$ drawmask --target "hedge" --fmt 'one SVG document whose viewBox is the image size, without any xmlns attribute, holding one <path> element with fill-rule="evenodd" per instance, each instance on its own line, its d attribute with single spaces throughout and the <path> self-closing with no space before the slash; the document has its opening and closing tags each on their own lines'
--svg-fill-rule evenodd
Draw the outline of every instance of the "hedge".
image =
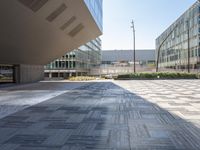
<svg viewBox="0 0 200 150">
<path fill-rule="evenodd" d="M 70 77 L 69 80 L 72 81 L 83 81 L 96 80 L 96 77 L 84 76 L 79 76 L 75 77 Z"/>
<path fill-rule="evenodd" d="M 134 79 L 154 79 L 152 80 L 157 79 L 198 79 L 199 77 L 199 75 L 198 74 L 190 73 L 179 73 L 163 72 L 159 72 L 157 73 L 138 73 L 126 74 L 118 75 L 115 79 L 119 80 Z"/>
</svg>

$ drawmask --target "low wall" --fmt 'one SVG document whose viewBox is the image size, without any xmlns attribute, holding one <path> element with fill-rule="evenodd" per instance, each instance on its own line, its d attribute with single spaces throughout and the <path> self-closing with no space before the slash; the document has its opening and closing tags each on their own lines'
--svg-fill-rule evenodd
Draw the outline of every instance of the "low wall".
<svg viewBox="0 0 200 150">
<path fill-rule="evenodd" d="M 134 68 L 132 67 L 101 67 L 100 69 L 98 68 L 99 69 L 94 68 L 90 70 L 90 75 L 102 75 L 111 74 L 116 75 L 121 74 L 132 73 L 134 72 Z M 136 72 L 155 72 L 155 67 L 141 67 L 137 65 L 136 66 Z"/>
</svg>

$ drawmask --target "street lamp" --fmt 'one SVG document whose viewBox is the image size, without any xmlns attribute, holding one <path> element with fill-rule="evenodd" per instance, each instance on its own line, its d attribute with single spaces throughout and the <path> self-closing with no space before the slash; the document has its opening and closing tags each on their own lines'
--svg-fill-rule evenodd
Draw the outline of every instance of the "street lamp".
<svg viewBox="0 0 200 150">
<path fill-rule="evenodd" d="M 135 58 L 136 60 L 135 51 L 135 30 L 134 21 L 132 20 L 131 24 L 132 24 L 131 28 L 133 29 L 133 46 L 134 58 L 133 57 L 134 61 L 133 59 L 134 63 L 134 73 L 136 73 L 136 69 Z"/>
</svg>

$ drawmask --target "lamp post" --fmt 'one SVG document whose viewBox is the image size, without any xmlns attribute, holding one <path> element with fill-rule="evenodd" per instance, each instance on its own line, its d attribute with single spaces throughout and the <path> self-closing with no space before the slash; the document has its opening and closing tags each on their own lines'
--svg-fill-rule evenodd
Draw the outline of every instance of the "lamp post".
<svg viewBox="0 0 200 150">
<path fill-rule="evenodd" d="M 133 29 L 133 51 L 134 55 L 133 59 L 134 63 L 134 73 L 136 73 L 136 69 L 135 58 L 136 60 L 135 51 L 135 30 L 134 21 L 132 20 L 131 24 L 132 24 L 131 28 Z"/>
</svg>

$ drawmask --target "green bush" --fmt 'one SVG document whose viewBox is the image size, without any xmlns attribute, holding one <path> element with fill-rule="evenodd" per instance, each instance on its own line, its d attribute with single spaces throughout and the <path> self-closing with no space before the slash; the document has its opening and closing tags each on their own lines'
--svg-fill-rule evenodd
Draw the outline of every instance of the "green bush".
<svg viewBox="0 0 200 150">
<path fill-rule="evenodd" d="M 0 79 L 2 79 L 4 77 L 1 73 L 0 75 Z"/>
<path fill-rule="evenodd" d="M 160 72 L 156 73 L 142 73 L 126 74 L 118 75 L 115 79 L 123 80 L 124 79 L 198 79 L 199 77 L 199 75 L 198 74 L 190 73 L 179 73 L 163 72 Z"/>
<path fill-rule="evenodd" d="M 72 81 L 83 81 L 96 80 L 96 77 L 84 76 L 79 76 L 75 77 L 70 77 L 69 80 Z"/>
</svg>

